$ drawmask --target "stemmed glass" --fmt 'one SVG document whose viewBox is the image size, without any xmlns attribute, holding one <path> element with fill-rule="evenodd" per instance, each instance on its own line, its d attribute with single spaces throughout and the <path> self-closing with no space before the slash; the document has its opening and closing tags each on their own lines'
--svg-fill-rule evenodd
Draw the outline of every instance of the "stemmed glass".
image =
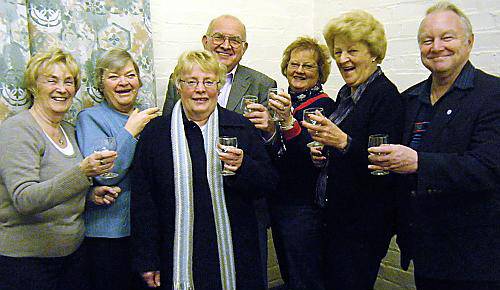
<svg viewBox="0 0 500 290">
<path fill-rule="evenodd" d="M 227 152 L 227 147 L 233 147 L 237 148 L 237 139 L 236 137 L 222 136 L 218 138 L 218 142 L 221 146 L 217 149 L 220 153 L 223 152 Z M 221 172 L 222 176 L 228 176 L 235 175 L 235 172 L 231 171 L 227 169 L 226 170 L 224 166 Z"/>
<path fill-rule="evenodd" d="M 373 147 L 377 147 L 383 144 L 388 144 L 388 135 L 386 134 L 375 134 L 369 136 L 368 147 L 368 148 Z M 389 172 L 384 170 L 375 170 L 371 172 L 372 175 L 381 176 L 389 174 Z"/>
<path fill-rule="evenodd" d="M 93 149 L 94 152 L 112 151 L 116 151 L 117 147 L 116 141 L 115 137 L 105 137 L 103 138 L 98 140 L 96 144 L 94 144 Z M 100 175 L 100 177 L 106 179 L 113 178 L 118 176 L 118 174 L 114 172 L 107 172 Z"/>
<path fill-rule="evenodd" d="M 303 117 L 303 121 L 304 121 L 315 126 L 317 122 L 314 120 L 310 118 L 311 113 L 313 116 L 314 114 L 315 116 L 316 112 L 321 112 L 319 113 L 323 114 L 323 108 L 319 107 L 316 107 L 312 108 L 307 108 L 304 110 Z M 308 147 L 323 147 L 323 144 L 317 141 L 312 141 L 307 144 Z"/>
<path fill-rule="evenodd" d="M 278 94 L 284 92 L 284 89 L 282 88 L 270 88 L 268 91 L 268 99 L 271 99 L 279 102 L 279 100 L 275 98 Z M 272 122 L 273 121 L 278 122 L 283 121 L 283 118 L 272 109 L 270 110 Z"/>
<path fill-rule="evenodd" d="M 241 108 L 244 114 L 246 114 L 252 112 L 252 109 L 249 109 L 248 106 L 249 104 L 258 102 L 258 97 L 253 95 L 246 95 L 242 97 Z"/>
</svg>

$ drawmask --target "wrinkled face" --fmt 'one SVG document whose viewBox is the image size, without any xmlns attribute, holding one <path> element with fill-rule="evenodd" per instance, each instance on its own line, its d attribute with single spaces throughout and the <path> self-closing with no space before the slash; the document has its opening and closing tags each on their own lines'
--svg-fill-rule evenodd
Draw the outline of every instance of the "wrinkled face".
<svg viewBox="0 0 500 290">
<path fill-rule="evenodd" d="M 377 64 L 374 60 L 374 57 L 369 50 L 369 48 L 363 41 L 351 41 L 341 35 L 334 38 L 334 58 L 341 74 L 347 85 L 354 90 L 360 85 L 364 83 L 373 73 L 377 69 Z"/>
<path fill-rule="evenodd" d="M 458 15 L 451 11 L 442 11 L 429 14 L 422 22 L 420 26 L 418 39 L 421 55 L 422 64 L 433 73 L 442 74 L 458 74 L 469 58 L 473 43 L 473 36 L 467 37 L 465 26 Z"/>
<path fill-rule="evenodd" d="M 138 89 L 140 88 L 140 82 L 136 71 L 131 60 L 123 67 L 116 71 L 107 70 L 103 73 L 102 90 L 105 98 L 110 106 L 123 113 L 129 113 L 132 109 L 138 93 Z"/>
<path fill-rule="evenodd" d="M 74 78 L 64 63 L 57 63 L 40 69 L 41 72 L 36 79 L 36 92 L 33 106 L 34 106 L 40 109 L 49 116 L 57 116 L 64 115 L 69 109 L 72 103 L 72 100 L 76 92 L 76 83 Z"/>
<path fill-rule="evenodd" d="M 229 72 L 239 63 L 248 46 L 248 43 L 244 41 L 244 27 L 237 20 L 230 18 L 219 18 L 213 25 L 211 35 L 207 35 L 203 36 L 202 41 L 205 49 L 214 53 L 217 55 L 219 62 L 227 66 Z M 226 37 L 219 45 L 217 40 L 212 37 L 213 35 Z M 243 42 L 239 45 L 234 45 L 234 41 L 230 41 L 230 38 L 239 39 Z"/>
<path fill-rule="evenodd" d="M 290 59 L 287 66 L 286 72 L 286 76 L 290 87 L 293 91 L 298 92 L 302 92 L 310 89 L 318 82 L 319 78 L 319 70 L 317 62 L 317 58 L 316 54 L 313 50 L 307 49 L 294 49 L 291 53 Z"/>
<path fill-rule="evenodd" d="M 208 72 L 202 71 L 198 65 L 194 65 L 192 69 L 188 72 L 183 72 L 178 87 L 179 93 L 181 96 L 182 105 L 187 117 L 193 121 L 204 124 L 215 109 L 216 109 L 219 90 L 218 89 L 217 82 L 219 81 L 215 72 Z M 205 83 L 215 83 L 214 85 L 210 86 L 203 84 Z M 198 82 L 192 87 L 189 85 Z"/>
</svg>

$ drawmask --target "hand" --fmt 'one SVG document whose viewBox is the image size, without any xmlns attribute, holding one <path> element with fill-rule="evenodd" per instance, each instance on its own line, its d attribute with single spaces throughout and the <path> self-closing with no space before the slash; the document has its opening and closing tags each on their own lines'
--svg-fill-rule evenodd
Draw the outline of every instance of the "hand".
<svg viewBox="0 0 500 290">
<path fill-rule="evenodd" d="M 267 111 L 266 107 L 261 104 L 257 103 L 251 103 L 246 106 L 253 111 L 249 112 L 243 115 L 252 122 L 256 128 L 266 132 L 270 135 L 274 134 L 276 130 L 275 124 L 271 119 L 268 111 Z"/>
<path fill-rule="evenodd" d="M 370 155 L 367 157 L 372 164 L 368 165 L 368 169 L 373 170 L 389 170 L 397 173 L 406 174 L 416 173 L 418 169 L 418 153 L 411 148 L 402 145 L 384 144 L 380 146 L 367 148 Z"/>
<path fill-rule="evenodd" d="M 120 187 L 114 186 L 95 186 L 97 187 L 93 187 L 91 192 L 90 199 L 94 204 L 99 205 L 109 205 L 115 202 L 116 199 L 121 191 Z"/>
<path fill-rule="evenodd" d="M 309 147 L 310 151 L 311 158 L 313 163 L 315 167 L 320 168 L 324 167 L 326 163 L 327 159 L 327 157 L 323 155 L 322 149 L 325 147 L 321 146 L 318 146 L 316 147 Z"/>
<path fill-rule="evenodd" d="M 148 287 L 152 288 L 156 288 L 160 286 L 160 271 L 151 271 L 149 272 L 145 272 L 141 274 L 142 277 L 145 282 L 147 283 Z"/>
<path fill-rule="evenodd" d="M 292 104 L 290 95 L 285 92 L 281 92 L 272 99 L 270 97 L 269 101 L 268 99 L 269 107 L 276 112 L 279 116 L 285 120 L 291 119 L 290 118 L 292 114 L 291 110 Z"/>
<path fill-rule="evenodd" d="M 149 108 L 142 111 L 139 111 L 137 108 L 133 110 L 128 119 L 126 125 L 125 123 L 125 128 L 133 137 L 137 137 L 142 131 L 147 124 L 153 119 L 159 116 L 159 108 L 153 107 L 154 108 Z"/>
<path fill-rule="evenodd" d="M 99 175 L 108 172 L 113 168 L 115 159 L 117 158 L 117 151 L 112 151 L 107 150 L 103 151 L 95 152 L 88 156 L 82 161 L 81 161 L 79 166 L 81 170 L 87 177 L 91 177 Z"/>
<path fill-rule="evenodd" d="M 309 133 L 314 141 L 318 141 L 326 146 L 330 146 L 335 148 L 341 150 L 345 149 L 348 143 L 348 135 L 345 133 L 336 125 L 330 120 L 324 116 L 318 111 L 315 115 L 311 114 L 309 115 L 311 119 L 317 122 L 315 125 L 302 121 L 301 123 L 303 127 L 307 128 Z"/>
<path fill-rule="evenodd" d="M 220 160 L 224 162 L 224 168 L 233 172 L 235 172 L 241 167 L 243 159 L 244 154 L 243 150 L 235 147 L 229 146 L 221 146 L 220 144 L 216 144 L 220 150 L 219 152 L 218 150 Z"/>
</svg>

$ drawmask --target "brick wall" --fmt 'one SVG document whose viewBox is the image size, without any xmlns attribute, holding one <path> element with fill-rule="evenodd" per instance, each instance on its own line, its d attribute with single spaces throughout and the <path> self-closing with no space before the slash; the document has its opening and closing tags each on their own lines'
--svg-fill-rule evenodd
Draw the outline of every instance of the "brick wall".
<svg viewBox="0 0 500 290">
<path fill-rule="evenodd" d="M 169 76 L 175 65 L 177 57 L 184 51 L 190 49 L 201 49 L 201 38 L 205 31 L 209 20 L 221 14 L 232 14 L 238 17 L 246 24 L 249 48 L 243 58 L 242 63 L 263 72 L 277 80 L 280 86 L 287 87 L 286 79 L 279 72 L 279 65 L 283 49 L 299 35 L 311 35 L 322 39 L 322 29 L 329 19 L 349 10 L 356 9 L 364 9 L 371 13 L 385 25 L 388 42 L 388 52 L 382 66 L 386 74 L 398 87 L 400 91 L 427 77 L 428 73 L 420 62 L 416 39 L 417 29 L 427 7 L 436 2 L 425 0 L 312 0 L 255 0 L 251 1 L 237 0 L 215 0 L 211 1 L 191 0 L 175 2 L 160 0 L 151 0 L 156 75 L 159 104 L 162 105 Z M 454 2 L 470 17 L 475 35 L 475 43 L 471 58 L 473 65 L 493 74 L 500 75 L 500 0 L 459 0 Z M 400 271 L 397 245 L 393 243 L 382 265 L 376 286 L 378 290 L 414 289 L 411 273 Z M 334 96 L 343 82 L 336 68 L 334 67 L 325 88 L 330 95 Z M 270 275 L 271 285 L 279 285 L 279 279 L 274 254 L 271 250 L 270 260 Z"/>
</svg>

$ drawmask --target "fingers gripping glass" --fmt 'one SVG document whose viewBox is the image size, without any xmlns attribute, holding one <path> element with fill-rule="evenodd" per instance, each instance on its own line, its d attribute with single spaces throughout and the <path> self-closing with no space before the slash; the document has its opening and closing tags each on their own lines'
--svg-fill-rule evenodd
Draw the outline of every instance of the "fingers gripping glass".
<svg viewBox="0 0 500 290">
<path fill-rule="evenodd" d="M 218 138 L 218 142 L 221 146 L 216 149 L 220 152 L 218 153 L 223 153 L 227 152 L 227 147 L 233 147 L 237 148 L 237 138 L 235 137 L 222 136 Z M 223 166 L 223 170 L 221 172 L 222 176 L 228 176 L 235 175 L 235 173 L 234 172 L 224 168 L 224 164 Z"/>
<path fill-rule="evenodd" d="M 249 104 L 258 102 L 258 97 L 253 95 L 246 95 L 242 98 L 241 107 L 241 108 L 244 114 L 246 114 L 252 112 L 252 109 L 249 109 L 248 106 Z"/>
<path fill-rule="evenodd" d="M 388 135 L 386 134 L 375 134 L 369 136 L 368 147 L 368 148 L 373 147 L 377 147 L 383 144 L 388 144 Z M 374 175 L 380 176 L 389 174 L 389 172 L 384 170 L 375 170 L 370 173 Z"/>
<path fill-rule="evenodd" d="M 281 93 L 285 91 L 284 90 L 283 88 L 270 88 L 268 91 L 268 99 L 280 102 L 280 100 L 276 98 L 280 92 Z M 272 121 L 279 122 L 283 121 L 283 119 L 275 110 L 271 108 L 269 111 L 270 111 L 270 113 Z"/>
<path fill-rule="evenodd" d="M 116 151 L 117 146 L 115 137 L 104 137 L 106 138 L 99 139 L 97 143 L 93 146 L 93 151 L 95 152 L 112 151 Z M 100 175 L 101 178 L 110 179 L 108 178 L 113 178 L 118 176 L 118 174 L 114 172 L 108 172 Z"/>
<path fill-rule="evenodd" d="M 311 116 L 309 115 L 315 115 L 317 111 L 318 113 L 319 111 L 322 115 L 323 113 L 323 108 L 317 107 L 315 108 L 308 108 L 304 110 L 303 117 L 303 121 L 304 121 L 315 126 L 317 122 L 309 117 Z M 317 141 L 312 141 L 307 144 L 308 147 L 323 147 L 323 144 Z"/>
<path fill-rule="evenodd" d="M 226 40 L 227 38 L 229 45 L 230 43 L 231 47 L 236 48 L 240 47 L 245 41 L 240 38 L 239 36 L 235 36 L 225 35 L 221 33 L 214 33 L 214 34 L 210 36 L 214 45 L 219 45 L 223 44 Z"/>
</svg>

